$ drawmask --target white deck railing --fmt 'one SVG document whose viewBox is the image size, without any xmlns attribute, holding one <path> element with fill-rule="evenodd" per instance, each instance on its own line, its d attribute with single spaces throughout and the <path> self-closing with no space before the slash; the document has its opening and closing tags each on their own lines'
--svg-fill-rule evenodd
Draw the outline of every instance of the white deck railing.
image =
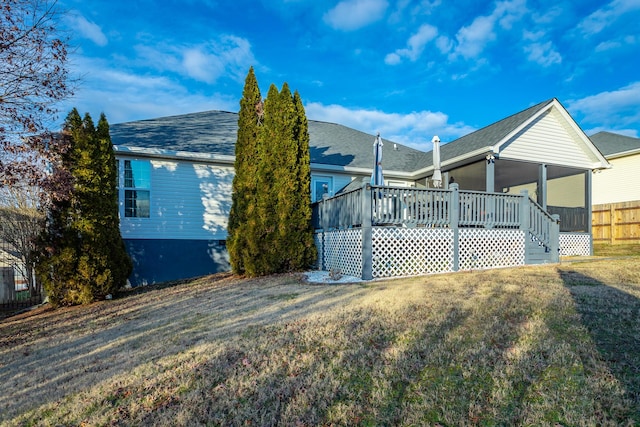
<svg viewBox="0 0 640 427">
<path fill-rule="evenodd" d="M 470 233 L 460 234 L 460 229 L 519 230 L 527 236 L 527 251 L 524 256 L 539 256 L 539 252 L 553 254 L 550 259 L 557 258 L 559 239 L 558 215 L 552 216 L 530 198 L 525 190 L 519 195 L 459 190 L 457 184 L 452 184 L 451 189 L 421 189 L 397 187 L 373 186 L 367 184 L 358 189 L 316 202 L 312 206 L 314 228 L 319 232 L 325 233 L 340 230 L 356 229 L 361 230 L 348 245 L 362 247 L 362 271 L 371 271 L 372 255 L 375 251 L 372 229 L 382 227 L 406 228 L 447 229 L 453 231 L 453 269 L 457 270 L 459 263 L 459 247 L 460 238 Z"/>
<path fill-rule="evenodd" d="M 358 189 L 321 200 L 312 205 L 314 228 L 328 230 L 343 229 L 362 226 L 363 222 L 369 222 L 375 226 L 391 225 L 413 227 L 417 226 L 440 227 L 513 228 L 529 229 L 540 241 L 547 243 L 549 238 L 550 223 L 554 222 L 553 217 L 534 201 L 529 198 L 526 191 L 518 195 L 459 190 L 454 183 L 450 190 L 434 189 L 422 189 L 365 185 Z"/>
</svg>

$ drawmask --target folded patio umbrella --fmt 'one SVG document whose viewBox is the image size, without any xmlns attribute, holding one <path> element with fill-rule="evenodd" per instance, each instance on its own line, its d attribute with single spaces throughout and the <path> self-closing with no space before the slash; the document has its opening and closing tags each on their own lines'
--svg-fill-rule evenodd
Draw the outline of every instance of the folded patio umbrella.
<svg viewBox="0 0 640 427">
<path fill-rule="evenodd" d="M 442 179 L 440 167 L 441 167 L 440 162 L 440 140 L 437 135 L 432 138 L 433 148 L 432 155 L 433 153 L 433 162 L 434 170 L 432 180 L 433 185 L 437 188 L 441 187 L 442 183 Z"/>
<path fill-rule="evenodd" d="M 379 186 L 384 185 L 384 180 L 382 168 L 382 155 L 383 145 L 379 132 L 373 144 L 374 161 L 374 165 L 371 180 L 371 185 Z"/>
</svg>

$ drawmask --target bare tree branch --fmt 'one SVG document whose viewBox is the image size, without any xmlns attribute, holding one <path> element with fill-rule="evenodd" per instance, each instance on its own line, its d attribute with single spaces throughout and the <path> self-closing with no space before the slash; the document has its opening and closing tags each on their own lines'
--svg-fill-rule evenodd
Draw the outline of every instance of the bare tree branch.
<svg viewBox="0 0 640 427">
<path fill-rule="evenodd" d="M 0 184 L 13 185 L 19 182 L 38 186 L 54 178 L 47 171 L 46 165 L 54 160 L 60 151 L 55 149 L 59 143 L 47 130 L 45 123 L 50 122 L 57 112 L 55 104 L 73 94 L 67 66 L 68 40 L 58 28 L 59 13 L 54 0 L 3 0 L 0 6 Z"/>
</svg>

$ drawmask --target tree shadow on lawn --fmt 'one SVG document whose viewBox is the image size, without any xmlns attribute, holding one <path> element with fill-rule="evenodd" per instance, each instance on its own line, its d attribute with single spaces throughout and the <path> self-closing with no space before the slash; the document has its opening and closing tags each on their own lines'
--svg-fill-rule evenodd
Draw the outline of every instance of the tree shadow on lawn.
<svg viewBox="0 0 640 427">
<path fill-rule="evenodd" d="M 133 292 L 132 296 L 82 307 L 64 308 L 21 319 L 7 319 L 0 324 L 0 421 L 7 420 L 27 411 L 80 392 L 87 392 L 99 384 L 122 379 L 142 368 L 146 375 L 153 375 L 165 361 L 203 345 L 223 346 L 248 329 L 281 321 L 289 321 L 314 313 L 322 313 L 338 302 L 345 303 L 360 296 L 364 290 L 361 286 L 304 286 L 298 276 L 247 280 L 230 277 L 215 278 L 202 278 L 202 283 L 182 284 L 159 291 Z M 131 377 L 120 381 L 131 381 Z"/>
<path fill-rule="evenodd" d="M 559 274 L 575 303 L 576 308 L 596 347 L 601 359 L 625 390 L 625 397 L 629 400 L 630 414 L 635 423 L 640 424 L 640 299 L 636 296 L 623 290 L 625 284 L 620 284 L 615 287 L 576 271 L 559 269 Z"/>
</svg>

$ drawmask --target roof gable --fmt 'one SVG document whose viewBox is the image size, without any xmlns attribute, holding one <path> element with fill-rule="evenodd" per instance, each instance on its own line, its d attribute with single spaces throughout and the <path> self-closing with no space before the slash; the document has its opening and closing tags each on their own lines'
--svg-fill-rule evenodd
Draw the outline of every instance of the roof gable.
<svg viewBox="0 0 640 427">
<path fill-rule="evenodd" d="M 494 150 L 500 158 L 553 164 L 584 169 L 596 169 L 609 166 L 602 155 L 578 127 L 572 119 L 563 113 L 563 109 L 554 102 L 542 110 L 525 123 L 517 132 L 497 144 Z"/>
<path fill-rule="evenodd" d="M 554 98 L 540 103 L 446 144 L 441 146 L 441 157 L 443 166 L 467 163 L 476 158 L 492 153 L 502 158 L 506 158 L 590 169 L 605 168 L 609 166 L 607 161 L 571 117 L 558 100 Z M 431 158 L 423 172 L 427 172 L 433 168 Z"/>
<path fill-rule="evenodd" d="M 547 100 L 478 130 L 441 146 L 441 157 L 443 162 L 467 155 L 479 151 L 486 151 L 506 138 L 554 100 Z"/>
</svg>

